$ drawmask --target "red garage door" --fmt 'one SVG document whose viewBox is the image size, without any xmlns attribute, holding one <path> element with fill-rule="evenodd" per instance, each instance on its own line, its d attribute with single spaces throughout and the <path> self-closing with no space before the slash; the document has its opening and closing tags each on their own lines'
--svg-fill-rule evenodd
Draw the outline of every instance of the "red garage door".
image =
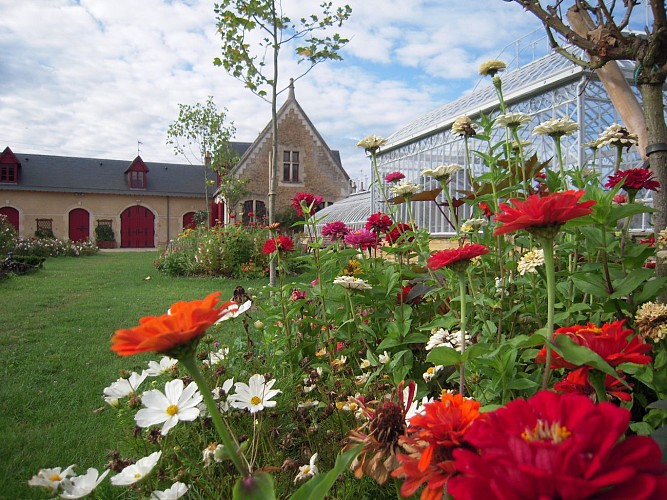
<svg viewBox="0 0 667 500">
<path fill-rule="evenodd" d="M 89 226 L 89 212 L 84 209 L 79 208 L 69 211 L 69 239 L 74 242 L 83 241 L 87 241 L 90 235 Z"/>
<path fill-rule="evenodd" d="M 121 215 L 121 248 L 154 248 L 154 216 L 152 212 L 145 207 L 139 206 L 132 206 L 123 211 Z"/>
<path fill-rule="evenodd" d="M 6 207 L 0 207 L 0 215 L 3 215 L 7 217 L 9 223 L 12 224 L 17 231 L 19 230 L 19 212 L 15 208 L 4 206 Z"/>
</svg>

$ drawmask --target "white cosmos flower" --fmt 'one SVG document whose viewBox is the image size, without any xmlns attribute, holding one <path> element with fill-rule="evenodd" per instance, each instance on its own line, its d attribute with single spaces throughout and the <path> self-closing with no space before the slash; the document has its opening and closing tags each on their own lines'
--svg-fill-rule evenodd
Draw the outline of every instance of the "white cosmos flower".
<svg viewBox="0 0 667 500">
<path fill-rule="evenodd" d="M 71 465 L 64 470 L 60 467 L 43 469 L 39 470 L 38 474 L 33 476 L 28 482 L 28 486 L 45 487 L 55 493 L 62 481 L 67 478 L 74 475 L 73 469 L 76 465 Z"/>
<path fill-rule="evenodd" d="M 409 427 L 409 420 L 414 416 L 418 414 L 424 414 L 426 410 L 425 405 L 433 402 L 433 398 L 429 398 L 428 396 L 424 396 L 421 401 L 417 400 L 418 399 L 413 400 L 409 408 L 407 409 L 405 417 L 406 423 Z"/>
<path fill-rule="evenodd" d="M 235 383 L 235 394 L 228 396 L 228 401 L 232 407 L 239 409 L 247 409 L 253 414 L 258 412 L 266 408 L 276 406 L 276 402 L 270 400 L 283 391 L 271 389 L 277 380 L 273 379 L 266 382 L 264 376 L 259 374 L 255 374 L 250 377 L 248 385 L 242 382 Z"/>
<path fill-rule="evenodd" d="M 294 483 L 296 484 L 298 481 L 312 477 L 318 473 L 318 469 L 315 463 L 317 459 L 319 453 L 314 453 L 310 458 L 309 464 L 305 465 L 299 467 L 299 472 L 295 478 Z"/>
<path fill-rule="evenodd" d="M 179 420 L 188 421 L 194 420 L 199 416 L 200 412 L 197 406 L 202 400 L 202 395 L 198 392 L 196 383 L 190 383 L 184 390 L 184 382 L 180 379 L 175 379 L 165 384 L 165 394 L 158 390 L 147 391 L 142 396 L 141 400 L 146 408 L 139 410 L 135 416 L 135 421 L 139 427 L 149 427 L 157 424 L 164 423 L 161 431 L 161 435 L 167 435 L 168 431 L 176 425 Z"/>
<path fill-rule="evenodd" d="M 133 393 L 137 392 L 138 388 L 148 375 L 144 370 L 140 375 L 133 371 L 128 378 L 120 378 L 109 386 L 103 390 L 104 400 L 112 406 L 116 406 L 120 398 L 126 397 Z"/>
<path fill-rule="evenodd" d="M 226 359 L 229 353 L 229 348 L 222 348 L 217 351 L 209 353 L 209 359 L 204 361 L 204 364 L 214 366 L 220 363 Z"/>
<path fill-rule="evenodd" d="M 96 468 L 89 468 L 86 474 L 65 479 L 61 483 L 61 487 L 63 488 L 64 492 L 60 494 L 60 498 L 72 499 L 76 499 L 84 497 L 90 494 L 105 478 L 109 474 L 110 469 L 106 470 L 100 475 Z"/>
<path fill-rule="evenodd" d="M 158 376 L 169 373 L 178 362 L 179 361 L 168 356 L 163 356 L 159 362 L 153 361 L 148 361 L 148 369 L 143 372 L 148 376 Z"/>
<path fill-rule="evenodd" d="M 229 319 L 235 318 L 250 309 L 252 305 L 252 301 L 247 301 L 240 305 L 239 307 L 237 303 L 232 303 L 216 322 L 216 324 L 225 321 Z"/>
<path fill-rule="evenodd" d="M 443 365 L 437 365 L 435 366 L 429 367 L 422 375 L 425 382 L 430 382 L 436 375 L 439 372 L 443 369 Z"/>
<path fill-rule="evenodd" d="M 384 353 L 379 355 L 378 358 L 379 362 L 382 364 L 386 364 L 390 362 L 390 356 L 385 349 Z"/>
<path fill-rule="evenodd" d="M 152 470 L 160 459 L 162 452 L 160 451 L 156 451 L 150 455 L 139 460 L 137 462 L 126 467 L 119 473 L 111 478 L 112 485 L 117 486 L 126 486 L 139 481 L 151 473 Z"/>
<path fill-rule="evenodd" d="M 360 367 L 361 369 L 365 369 L 371 367 L 371 362 L 367 359 L 362 358 L 361 360 Z"/>
<path fill-rule="evenodd" d="M 176 482 L 169 488 L 165 490 L 161 491 L 152 491 L 150 499 L 153 500 L 176 500 L 180 498 L 188 492 L 188 486 L 180 482 Z"/>
</svg>

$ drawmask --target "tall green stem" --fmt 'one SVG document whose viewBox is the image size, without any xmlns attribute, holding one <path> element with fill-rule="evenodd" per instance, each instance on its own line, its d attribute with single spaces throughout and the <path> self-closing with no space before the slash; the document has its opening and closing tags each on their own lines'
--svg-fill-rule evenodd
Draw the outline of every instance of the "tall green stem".
<svg viewBox="0 0 667 500">
<path fill-rule="evenodd" d="M 220 415 L 218 407 L 198 366 L 194 356 L 187 356 L 179 360 L 188 372 L 198 387 L 204 402 L 208 410 L 215 428 L 234 465 L 243 478 L 250 476 L 249 467 L 246 460 L 239 453 L 238 448 L 230 433 Z"/>
<path fill-rule="evenodd" d="M 545 367 L 542 387 L 543 391 L 547 389 L 551 368 L 552 350 L 551 343 L 553 338 L 554 326 L 554 315 L 556 288 L 555 275 L 554 252 L 554 240 L 550 237 L 541 237 L 544 254 L 544 258 L 547 283 L 547 321 L 546 344 L 546 354 Z"/>
<path fill-rule="evenodd" d="M 562 185 L 564 190 L 568 190 L 568 184 L 567 179 L 565 175 L 563 158 L 561 144 L 561 137 L 556 134 L 553 138 L 555 142 L 558 161 L 560 176 Z"/>
<path fill-rule="evenodd" d="M 460 309 L 461 318 L 460 321 L 460 333 L 461 353 L 465 353 L 465 338 L 467 322 L 466 291 L 466 279 L 465 272 L 459 272 L 460 302 L 461 300 Z M 464 396 L 465 386 L 465 370 L 464 363 L 461 363 L 459 369 L 460 373 L 459 382 L 459 393 Z"/>
</svg>

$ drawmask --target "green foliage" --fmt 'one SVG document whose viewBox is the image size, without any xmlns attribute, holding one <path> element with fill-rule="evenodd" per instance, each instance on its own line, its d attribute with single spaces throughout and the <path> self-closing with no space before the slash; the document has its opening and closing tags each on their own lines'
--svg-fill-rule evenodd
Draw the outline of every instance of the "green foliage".
<svg viewBox="0 0 667 500">
<path fill-rule="evenodd" d="M 0 257 L 5 256 L 8 252 L 13 251 L 16 241 L 18 234 L 13 225 L 9 223 L 6 216 L 0 214 Z"/>
<path fill-rule="evenodd" d="M 95 229 L 95 236 L 97 241 L 115 241 L 115 236 L 113 230 L 111 226 L 107 224 L 99 224 Z"/>
</svg>

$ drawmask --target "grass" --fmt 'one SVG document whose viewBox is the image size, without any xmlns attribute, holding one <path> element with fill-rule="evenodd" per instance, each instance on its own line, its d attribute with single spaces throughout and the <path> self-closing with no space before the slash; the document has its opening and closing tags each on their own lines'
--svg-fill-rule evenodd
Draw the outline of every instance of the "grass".
<svg viewBox="0 0 667 500">
<path fill-rule="evenodd" d="M 77 472 L 82 473 L 90 466 L 102 470 L 107 461 L 107 451 L 118 446 L 122 431 L 116 423 L 117 413 L 107 409 L 101 397 L 102 389 L 118 378 L 120 369 L 144 369 L 149 355 L 122 359 L 111 353 L 109 340 L 114 330 L 135 325 L 141 316 L 163 313 L 175 301 L 201 299 L 210 292 L 221 290 L 225 299 L 231 298 L 234 287 L 239 284 L 248 287 L 263 285 L 263 280 L 239 283 L 221 279 L 179 278 L 165 276 L 153 268 L 153 252 L 129 253 L 105 253 L 83 258 L 49 258 L 39 272 L 0 281 L 0 409 L 0 499 L 16 499 L 45 498 L 43 490 L 27 487 L 27 480 L 41 468 L 78 464 Z"/>
</svg>

